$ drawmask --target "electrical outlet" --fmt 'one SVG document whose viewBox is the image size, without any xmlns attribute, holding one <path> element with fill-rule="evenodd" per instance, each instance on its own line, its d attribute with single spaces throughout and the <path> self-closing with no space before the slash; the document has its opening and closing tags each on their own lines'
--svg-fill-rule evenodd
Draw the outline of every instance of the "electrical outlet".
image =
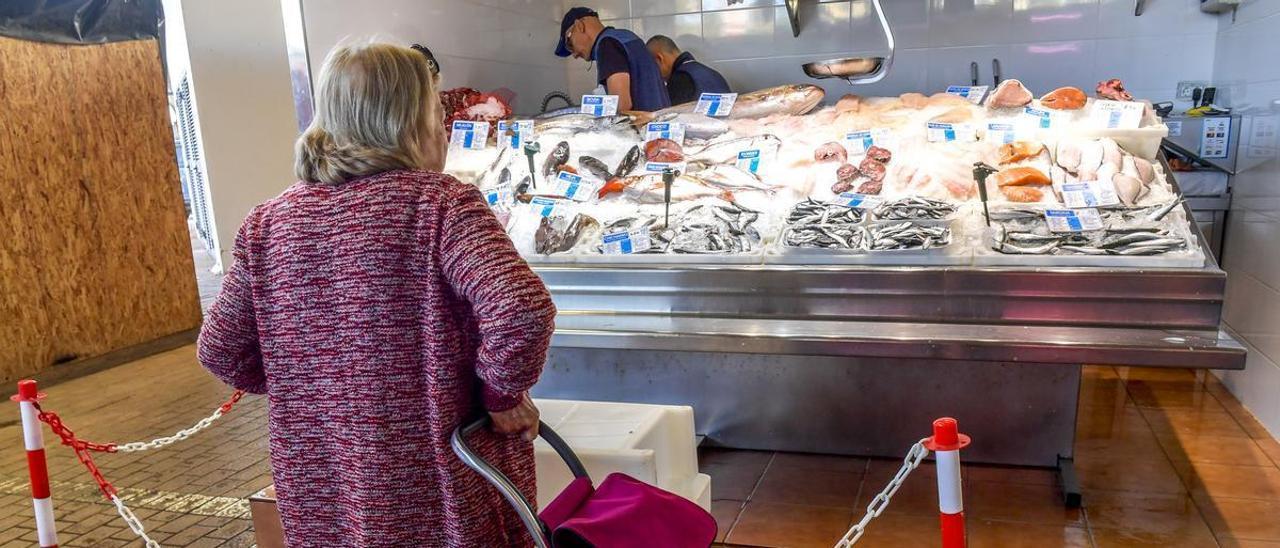
<svg viewBox="0 0 1280 548">
<path fill-rule="evenodd" d="M 1196 88 L 1205 88 L 1209 86 L 1209 82 L 1199 81 L 1178 81 L 1177 88 L 1176 98 L 1188 100 L 1192 99 L 1193 95 L 1193 90 Z"/>
</svg>

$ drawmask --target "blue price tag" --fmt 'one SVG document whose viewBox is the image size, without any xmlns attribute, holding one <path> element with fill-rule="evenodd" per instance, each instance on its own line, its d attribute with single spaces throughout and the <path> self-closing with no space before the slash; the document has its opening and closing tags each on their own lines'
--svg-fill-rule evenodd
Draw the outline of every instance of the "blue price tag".
<svg viewBox="0 0 1280 548">
<path fill-rule="evenodd" d="M 557 205 L 557 201 L 553 199 L 544 197 L 535 197 L 531 199 L 530 204 L 535 207 L 541 217 L 548 217 L 552 215 Z"/>
<path fill-rule="evenodd" d="M 757 149 L 739 151 L 737 158 L 737 166 L 741 169 L 754 173 L 759 172 L 761 152 Z"/>
</svg>

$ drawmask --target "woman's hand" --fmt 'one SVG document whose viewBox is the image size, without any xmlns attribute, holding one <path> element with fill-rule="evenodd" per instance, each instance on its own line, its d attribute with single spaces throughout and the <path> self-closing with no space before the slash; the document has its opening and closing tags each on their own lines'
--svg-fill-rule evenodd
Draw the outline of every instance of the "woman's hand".
<svg viewBox="0 0 1280 548">
<path fill-rule="evenodd" d="M 539 412 L 526 392 L 522 398 L 521 402 L 509 410 L 489 413 L 493 423 L 493 430 L 499 433 L 511 435 L 519 434 L 527 441 L 533 441 L 537 437 L 539 430 Z"/>
</svg>

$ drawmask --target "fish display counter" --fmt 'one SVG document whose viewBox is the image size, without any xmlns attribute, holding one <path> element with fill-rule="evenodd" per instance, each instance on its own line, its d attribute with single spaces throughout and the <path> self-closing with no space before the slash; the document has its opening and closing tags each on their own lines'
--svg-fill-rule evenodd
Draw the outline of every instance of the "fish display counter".
<svg viewBox="0 0 1280 548">
<path fill-rule="evenodd" d="M 898 457 L 934 416 L 953 415 L 974 430 L 968 461 L 1070 469 L 1082 363 L 1242 369 L 1245 350 L 1219 327 L 1225 283 L 1157 149 L 1167 130 L 1144 101 L 1133 101 L 1119 85 L 1100 86 L 1095 97 L 1073 87 L 1036 95 L 1016 80 L 1006 80 L 989 94 L 962 91 L 827 100 L 816 85 L 788 85 L 735 96 L 728 111 L 690 103 L 646 115 L 597 116 L 569 110 L 508 124 L 472 145 L 451 149 L 447 171 L 478 185 L 518 248 L 548 284 L 561 312 L 547 370 L 537 390 L 542 397 L 691 404 L 708 443 L 744 448 Z"/>
</svg>

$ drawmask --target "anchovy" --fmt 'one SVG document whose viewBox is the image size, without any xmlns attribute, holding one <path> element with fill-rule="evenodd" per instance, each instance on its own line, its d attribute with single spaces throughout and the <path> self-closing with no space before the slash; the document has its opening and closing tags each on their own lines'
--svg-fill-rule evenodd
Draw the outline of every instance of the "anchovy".
<svg viewBox="0 0 1280 548">
<path fill-rule="evenodd" d="M 934 220 L 946 218 L 956 211 L 956 206 L 948 202 L 928 199 L 919 197 L 911 197 L 883 203 L 873 210 L 875 218 L 885 220 Z"/>
<path fill-rule="evenodd" d="M 1162 239 L 1165 235 L 1161 233 L 1145 232 L 1136 232 L 1103 241 L 1099 247 L 1106 249 L 1117 248 L 1148 240 Z"/>
<path fill-rule="evenodd" d="M 848 207 L 836 204 L 826 204 L 809 198 L 794 205 L 787 216 L 787 223 L 799 225 L 810 224 L 856 224 L 862 221 L 865 215 L 865 211 L 861 209 Z"/>
<path fill-rule="evenodd" d="M 1152 221 L 1159 221 L 1176 208 L 1183 202 L 1183 198 L 1179 197 L 1160 207 L 1147 216 L 1147 220 Z"/>
<path fill-rule="evenodd" d="M 1062 245 L 1058 249 L 1065 251 L 1088 255 L 1105 255 L 1109 254 L 1109 250 L 1093 247 L 1074 245 Z"/>
<path fill-rule="evenodd" d="M 1029 247 L 1025 247 L 1017 246 L 999 241 L 993 248 L 997 251 L 1007 254 L 1046 254 L 1054 250 L 1060 246 L 1057 242 L 1049 243 L 1041 246 Z"/>
</svg>

